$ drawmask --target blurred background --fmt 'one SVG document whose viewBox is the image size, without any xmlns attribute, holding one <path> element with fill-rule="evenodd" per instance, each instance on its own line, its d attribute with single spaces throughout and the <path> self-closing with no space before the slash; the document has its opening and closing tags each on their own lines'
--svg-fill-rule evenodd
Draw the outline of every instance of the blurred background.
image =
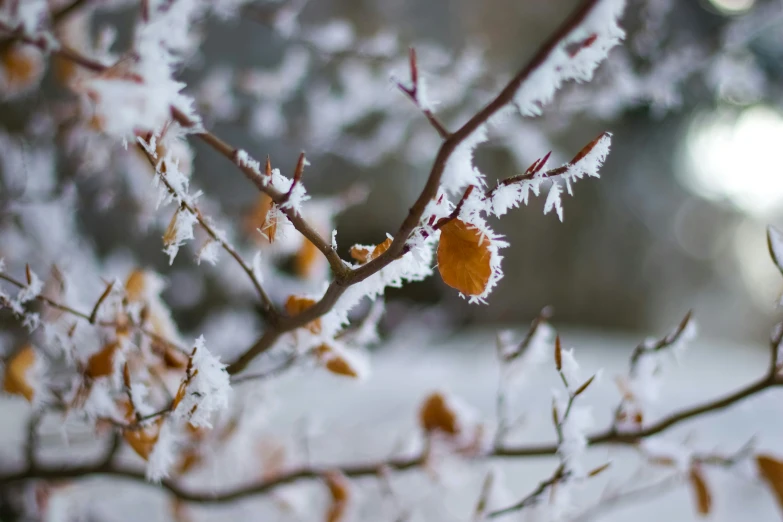
<svg viewBox="0 0 783 522">
<path fill-rule="evenodd" d="M 491 180 L 512 176 L 552 149 L 558 158 L 566 160 L 602 130 L 614 132 L 613 148 L 599 180 L 587 180 L 575 186 L 575 197 L 566 199 L 564 224 L 552 214 L 542 215 L 543 197 L 492 224 L 512 244 L 504 253 L 505 278 L 484 306 L 469 305 L 437 277 L 389 293 L 391 299 L 445 307 L 454 322 L 524 324 L 545 305 L 552 305 L 558 321 L 582 326 L 650 332 L 666 330 L 692 307 L 706 335 L 736 339 L 764 339 L 782 283 L 766 252 L 765 225 L 779 225 L 783 201 L 783 168 L 777 156 L 783 133 L 779 86 L 783 61 L 783 7 L 780 3 L 749 0 L 631 0 L 625 14 L 628 44 L 613 50 L 592 84 L 568 86 L 540 118 L 522 120 L 481 148 L 476 162 Z M 370 38 L 384 28 L 399 32 L 399 48 L 415 45 L 424 57 L 420 62 L 435 100 L 456 81 L 475 85 L 475 93 L 463 93 L 464 104 L 446 112 L 445 120 L 456 127 L 473 105 L 486 101 L 494 86 L 518 69 L 577 2 L 570 0 L 541 2 L 517 0 L 394 2 L 348 0 L 312 2 L 300 13 L 303 26 L 336 19 L 349 21 L 356 33 Z M 390 88 L 364 94 L 383 106 L 373 121 L 349 122 L 357 141 L 349 144 L 310 135 L 295 121 L 280 132 L 248 132 L 230 126 L 220 130 L 262 155 L 268 152 L 291 166 L 304 140 L 312 165 L 306 181 L 311 193 L 335 193 L 358 181 L 370 188 L 368 200 L 337 217 L 339 244 L 372 243 L 398 226 L 425 180 L 435 147 L 432 133 L 415 113 L 402 130 L 381 119 L 400 121 L 393 112 L 409 113 L 404 96 Z M 280 67 L 277 35 L 251 20 L 210 28 L 205 61 L 232 56 L 240 65 Z M 251 202 L 244 179 L 224 174 L 223 159 L 199 150 L 197 168 L 203 168 L 202 182 L 238 208 Z M 422 53 L 424 45 L 450 51 L 465 63 L 437 74 L 440 57 Z M 327 65 L 314 58 L 313 83 L 341 69 L 340 59 Z M 363 148 L 377 158 L 354 160 Z M 405 77 L 405 68 L 396 64 L 398 75 Z"/>
<path fill-rule="evenodd" d="M 503 252 L 505 277 L 484 306 L 469 305 L 436 276 L 389 292 L 389 326 L 394 324 L 396 310 L 437 306 L 445 324 L 524 325 L 544 306 L 551 305 L 560 324 L 660 334 L 693 308 L 705 333 L 734 340 L 765 339 L 782 283 L 766 252 L 765 225 L 783 225 L 783 171 L 778 156 L 783 137 L 783 118 L 779 85 L 783 71 L 783 4 L 769 0 L 630 0 L 623 24 L 629 32 L 626 44 L 613 50 L 592 84 L 567 86 L 538 119 L 515 118 L 493 132 L 475 160 L 490 182 L 515 175 L 551 150 L 553 164 L 567 160 L 604 129 L 614 134 L 612 151 L 599 179 L 582 180 L 564 202 L 565 220 L 542 214 L 544 196 L 492 224 L 512 245 Z M 514 0 L 450 1 L 294 0 L 288 2 L 250 3 L 240 16 L 204 24 L 205 43 L 181 74 L 197 97 L 209 128 L 257 157 L 271 156 L 273 165 L 289 175 L 302 149 L 311 163 L 304 181 L 311 195 L 343 195 L 361 185 L 368 197 L 336 216 L 337 241 L 344 258 L 353 243 L 375 244 L 395 231 L 425 181 L 438 141 L 422 116 L 388 79 L 391 72 L 405 79 L 407 47 L 418 49 L 420 67 L 442 120 L 455 129 L 493 95 L 577 3 L 573 0 L 527 1 Z M 128 220 L 148 212 L 108 173 L 84 177 L 84 164 L 57 162 L 58 179 L 79 178 L 78 228 L 86 233 L 98 256 L 108 259 L 135 257 L 166 274 L 170 283 L 166 296 L 182 325 L 196 327 L 204 317 L 205 303 L 228 302 L 223 284 L 194 275 L 200 269 L 181 255 L 170 268 L 160 252 L 160 232 L 146 226 L 128 227 Z M 220 156 L 195 142 L 194 181 L 210 198 L 209 206 L 230 222 L 243 223 L 259 196 Z M 120 49 L 128 40 L 120 22 L 135 14 L 135 3 L 97 2 L 91 22 L 70 21 L 63 34 L 85 33 L 100 41 L 109 26 L 118 28 L 113 46 Z M 0 117 L 8 134 L 36 127 L 45 92 L 3 102 Z M 14 221 L 13 201 L 25 196 L 25 182 L 6 174 L 2 194 L 3 220 Z"/>
</svg>

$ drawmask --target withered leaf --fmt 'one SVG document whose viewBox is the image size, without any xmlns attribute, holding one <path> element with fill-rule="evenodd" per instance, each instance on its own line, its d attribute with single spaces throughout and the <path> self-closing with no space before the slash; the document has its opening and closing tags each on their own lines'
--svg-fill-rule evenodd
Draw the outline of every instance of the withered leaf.
<svg viewBox="0 0 783 522">
<path fill-rule="evenodd" d="M 139 456 L 145 460 L 148 459 L 158 439 L 163 420 L 162 416 L 151 424 L 143 428 L 135 429 L 127 429 L 123 430 L 123 438 Z"/>
<path fill-rule="evenodd" d="M 419 417 L 420 424 L 424 431 L 429 433 L 439 431 L 452 435 L 456 435 L 461 432 L 458 418 L 456 412 L 452 409 L 444 395 L 439 392 L 434 392 L 427 397 L 420 408 Z"/>
<path fill-rule="evenodd" d="M 13 356 L 13 358 L 6 364 L 3 388 L 8 393 L 15 394 L 24 396 L 28 401 L 32 401 L 34 394 L 34 389 L 30 382 L 29 372 L 36 360 L 36 352 L 32 345 L 27 344 Z"/>
<path fill-rule="evenodd" d="M 476 228 L 458 219 L 452 219 L 441 228 L 441 235 L 437 253 L 439 273 L 445 283 L 466 295 L 479 295 L 483 293 L 490 279 L 492 272 L 491 263 L 490 240 Z"/>
<path fill-rule="evenodd" d="M 704 517 L 710 513 L 712 504 L 712 496 L 709 490 L 701 470 L 700 467 L 694 465 L 691 467 L 689 475 L 689 481 L 695 496 L 696 506 L 697 512 Z"/>
<path fill-rule="evenodd" d="M 298 315 L 304 311 L 315 305 L 316 301 L 312 299 L 292 295 L 288 297 L 285 306 L 286 311 L 289 315 L 294 316 Z M 321 323 L 320 319 L 317 319 L 304 326 L 313 333 L 317 334 L 321 332 Z"/>
<path fill-rule="evenodd" d="M 385 241 L 375 246 L 372 250 L 368 247 L 360 245 L 354 245 L 349 252 L 352 258 L 360 263 L 366 263 L 378 257 L 386 251 L 392 245 L 392 238 L 387 238 Z"/>
<path fill-rule="evenodd" d="M 756 460 L 759 472 L 762 478 L 769 486 L 774 494 L 779 507 L 783 512 L 783 462 L 769 455 L 757 455 Z"/>
<path fill-rule="evenodd" d="M 340 522 L 344 520 L 347 513 L 348 503 L 350 499 L 350 484 L 346 476 L 342 473 L 338 471 L 331 471 L 324 474 L 324 480 L 329 490 L 331 498 L 331 503 L 326 515 L 326 522 Z"/>
<path fill-rule="evenodd" d="M 335 374 L 355 378 L 359 378 L 359 373 L 357 369 L 353 367 L 348 359 L 327 345 L 323 344 L 314 350 L 318 358 L 327 370 Z"/>
<path fill-rule="evenodd" d="M 294 269 L 297 275 L 302 278 L 311 278 L 315 273 L 319 266 L 319 261 L 322 261 L 319 250 L 312 242 L 305 238 L 294 260 Z"/>
<path fill-rule="evenodd" d="M 99 351 L 91 356 L 88 361 L 86 372 L 89 377 L 93 378 L 97 378 L 111 375 L 113 371 L 113 363 L 116 352 L 119 347 L 119 343 L 115 342 L 110 342 Z"/>
<path fill-rule="evenodd" d="M 8 87 L 14 91 L 18 91 L 26 88 L 30 86 L 40 78 L 43 71 L 43 63 L 40 54 L 37 50 L 18 44 L 12 44 L 0 53 L 0 66 L 2 66 L 2 73 L 4 80 Z"/>
</svg>

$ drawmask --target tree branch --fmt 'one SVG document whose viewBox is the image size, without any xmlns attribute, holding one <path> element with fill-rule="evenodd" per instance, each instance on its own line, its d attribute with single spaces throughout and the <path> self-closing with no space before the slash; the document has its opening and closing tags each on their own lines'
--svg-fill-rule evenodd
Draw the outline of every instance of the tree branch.
<svg viewBox="0 0 783 522">
<path fill-rule="evenodd" d="M 303 480 L 320 479 L 324 473 L 337 469 L 348 477 L 358 477 L 377 476 L 380 469 L 403 471 L 421 468 L 426 464 L 426 453 L 412 457 L 404 458 L 394 458 L 382 461 L 341 466 L 318 467 L 308 466 L 294 469 L 269 479 L 223 491 L 194 491 L 183 487 L 174 480 L 165 480 L 159 485 L 183 501 L 204 503 L 224 503 L 251 496 L 265 493 L 281 486 Z M 627 433 L 618 433 L 612 428 L 587 438 L 589 446 L 615 445 L 620 446 L 634 446 L 642 439 L 659 433 L 685 421 L 709 413 L 718 411 L 770 388 L 783 385 L 783 379 L 766 377 L 748 385 L 727 396 L 706 402 L 674 413 L 643 429 Z M 95 475 L 107 475 L 135 480 L 153 487 L 158 486 L 147 482 L 143 471 L 107 464 L 103 459 L 97 463 L 70 467 L 39 467 L 35 469 L 0 475 L 0 485 L 33 480 L 75 479 Z M 556 443 L 536 445 L 525 445 L 514 447 L 498 447 L 483 455 L 488 458 L 518 458 L 551 456 L 557 453 L 558 447 Z"/>
<path fill-rule="evenodd" d="M 247 275 L 259 296 L 261 303 L 261 309 L 264 315 L 270 322 L 274 323 L 279 315 L 271 299 L 265 291 L 253 270 L 233 246 L 226 241 L 222 234 L 219 234 L 205 218 L 198 207 L 187 202 L 170 183 L 166 174 L 159 169 L 157 165 L 159 158 L 155 158 L 143 145 L 139 144 L 138 148 L 145 155 L 153 169 L 158 175 L 168 192 L 180 200 L 180 208 L 186 210 L 195 216 L 201 228 L 208 234 L 211 239 L 219 244 L 236 262 Z"/>
</svg>

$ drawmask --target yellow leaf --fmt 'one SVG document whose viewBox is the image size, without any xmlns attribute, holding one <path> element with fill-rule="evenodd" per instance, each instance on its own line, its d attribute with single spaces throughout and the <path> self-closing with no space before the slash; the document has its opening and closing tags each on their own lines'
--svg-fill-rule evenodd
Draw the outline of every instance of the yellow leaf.
<svg viewBox="0 0 783 522">
<path fill-rule="evenodd" d="M 712 502 L 712 497 L 705 480 L 699 467 L 695 466 L 690 468 L 689 481 L 692 487 L 695 496 L 697 512 L 704 517 L 710 513 Z"/>
<path fill-rule="evenodd" d="M 444 395 L 438 392 L 434 392 L 426 398 L 419 412 L 419 418 L 421 427 L 428 433 L 436 431 L 440 431 L 452 435 L 456 435 L 460 433 L 460 428 L 457 415 L 450 406 Z"/>
<path fill-rule="evenodd" d="M 285 306 L 287 313 L 292 316 L 298 315 L 304 311 L 315 305 L 316 301 L 312 299 L 294 296 L 293 295 L 288 297 Z M 320 319 L 317 319 L 304 326 L 313 333 L 317 334 L 321 332 L 321 323 Z"/>
<path fill-rule="evenodd" d="M 383 242 L 375 246 L 371 251 L 369 246 L 355 245 L 351 248 L 350 253 L 351 257 L 360 263 L 366 263 L 378 257 L 386 251 L 392 245 L 392 238 L 388 238 Z"/>
<path fill-rule="evenodd" d="M 16 353 L 10 361 L 6 364 L 4 382 L 4 391 L 13 394 L 21 395 L 31 402 L 34 395 L 34 390 L 29 381 L 28 373 L 35 362 L 36 358 L 36 353 L 32 345 L 28 344 Z"/>
<path fill-rule="evenodd" d="M 491 263 L 490 240 L 476 228 L 458 219 L 452 219 L 441 228 L 441 235 L 437 253 L 438 259 L 438 268 L 442 278 L 445 283 L 466 295 L 479 295 L 483 293 L 490 279 L 492 272 Z"/>
<path fill-rule="evenodd" d="M 116 341 L 108 344 L 101 350 L 90 357 L 88 361 L 86 372 L 89 377 L 93 378 L 97 378 L 111 375 L 113 371 L 113 363 L 115 354 L 120 345 Z"/>
<path fill-rule="evenodd" d="M 783 510 L 783 463 L 772 456 L 766 455 L 758 455 L 756 458 L 757 465 L 762 478 L 763 478 L 772 490 L 775 496 L 777 502 L 780 509 Z"/>
</svg>

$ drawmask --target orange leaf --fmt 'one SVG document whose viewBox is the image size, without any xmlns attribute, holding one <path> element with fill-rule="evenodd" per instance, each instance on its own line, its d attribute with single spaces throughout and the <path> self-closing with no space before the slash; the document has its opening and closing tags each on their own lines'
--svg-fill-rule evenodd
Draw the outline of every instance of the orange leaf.
<svg viewBox="0 0 783 522">
<path fill-rule="evenodd" d="M 108 344 L 101 350 L 90 357 L 88 361 L 86 372 L 89 377 L 93 378 L 97 378 L 111 375 L 113 371 L 113 363 L 115 354 L 120 345 L 116 341 Z"/>
<path fill-rule="evenodd" d="M 34 390 L 29 381 L 28 373 L 35 362 L 36 358 L 36 353 L 32 345 L 28 344 L 18 351 L 7 364 L 5 370 L 4 387 L 4 391 L 13 394 L 21 395 L 31 402 L 34 395 Z"/>
<path fill-rule="evenodd" d="M 383 242 L 375 246 L 371 251 L 369 246 L 355 245 L 351 248 L 350 253 L 351 257 L 360 263 L 364 264 L 376 258 L 385 252 L 392 245 L 392 238 L 388 238 Z"/>
<path fill-rule="evenodd" d="M 438 392 L 434 392 L 426 398 L 419 412 L 419 418 L 421 427 L 427 432 L 440 431 L 452 435 L 457 435 L 460 431 L 459 421 L 457 415 L 448 403 L 444 395 Z"/>
<path fill-rule="evenodd" d="M 350 484 L 346 476 L 338 471 L 330 471 L 323 476 L 330 493 L 332 501 L 326 516 L 326 522 L 340 522 L 344 520 L 346 515 L 351 492 L 350 491 Z"/>
<path fill-rule="evenodd" d="M 319 266 L 320 256 L 320 252 L 316 246 L 310 241 L 308 239 L 304 239 L 301 247 L 298 252 L 294 260 L 294 268 L 297 275 L 302 278 L 309 278 L 315 275 Z"/>
<path fill-rule="evenodd" d="M 692 466 L 689 475 L 689 481 L 692 487 L 695 496 L 697 512 L 704 517 L 709 514 L 712 506 L 712 497 L 705 480 L 699 467 L 695 466 Z"/>
<path fill-rule="evenodd" d="M 131 272 L 125 282 L 125 288 L 128 299 L 132 302 L 137 302 L 144 299 L 146 286 L 146 275 L 144 271 L 138 269 Z"/>
<path fill-rule="evenodd" d="M 273 200 L 267 193 L 261 193 L 255 204 L 245 216 L 244 221 L 245 232 L 252 237 L 271 243 L 275 240 L 277 228 L 277 221 L 272 212 L 273 208 Z M 266 240 L 256 232 L 259 228 L 266 236 Z"/>
<path fill-rule="evenodd" d="M 441 235 L 437 253 L 438 259 L 438 268 L 442 278 L 445 283 L 466 295 L 479 295 L 483 293 L 490 279 L 492 272 L 491 263 L 490 240 L 476 228 L 458 219 L 452 219 L 441 228 Z"/>
<path fill-rule="evenodd" d="M 194 448 L 190 448 L 183 453 L 177 466 L 177 474 L 182 475 L 187 474 L 188 472 L 202 463 L 203 459 L 202 455 Z"/>
<path fill-rule="evenodd" d="M 5 89 L 15 93 L 23 90 L 29 87 L 39 79 L 43 72 L 43 62 L 40 52 L 36 49 L 16 44 L 12 44 L 0 53 L 0 64 L 2 67 L 2 75 L 5 85 Z"/>
<path fill-rule="evenodd" d="M 349 360 L 334 350 L 325 343 L 314 349 L 319 359 L 327 370 L 335 374 L 356 378 L 360 377 L 357 369 L 352 366 Z"/>
<path fill-rule="evenodd" d="M 285 306 L 287 313 L 292 316 L 298 315 L 304 311 L 315 305 L 316 301 L 312 299 L 294 296 L 293 295 L 288 297 Z M 305 325 L 312 333 L 317 334 L 321 332 L 321 322 L 319 318 Z"/>
<path fill-rule="evenodd" d="M 769 455 L 758 455 L 756 458 L 757 466 L 762 477 L 767 483 L 773 491 L 779 507 L 783 511 L 783 462 L 780 461 Z"/>
<path fill-rule="evenodd" d="M 177 218 L 179 214 L 179 210 L 174 212 L 165 232 L 162 239 L 163 241 L 163 245 L 167 247 L 171 245 L 175 242 L 177 235 Z"/>
<path fill-rule="evenodd" d="M 164 418 L 160 417 L 152 424 L 143 428 L 135 429 L 127 429 L 123 431 L 123 437 L 136 453 L 145 460 L 147 460 L 157 441 Z"/>
</svg>

